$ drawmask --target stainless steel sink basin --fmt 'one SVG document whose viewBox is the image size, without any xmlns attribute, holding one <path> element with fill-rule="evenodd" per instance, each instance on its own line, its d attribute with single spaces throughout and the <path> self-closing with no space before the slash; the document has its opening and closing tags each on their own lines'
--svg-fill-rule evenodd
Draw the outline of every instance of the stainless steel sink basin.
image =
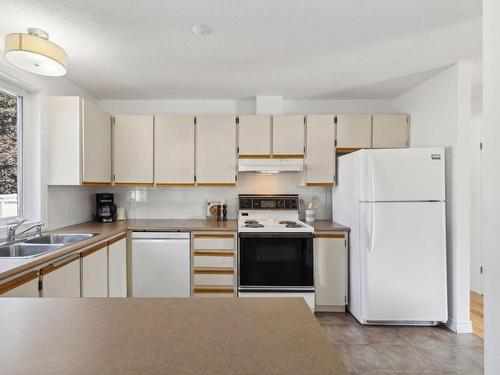
<svg viewBox="0 0 500 375">
<path fill-rule="evenodd" d="M 62 244 L 66 245 L 82 241 L 90 238 L 96 235 L 92 233 L 58 233 L 54 234 L 50 234 L 37 237 L 24 241 L 24 243 L 33 244 Z"/>
<path fill-rule="evenodd" d="M 5 245 L 0 247 L 0 257 L 17 258 L 29 258 L 41 255 L 48 252 L 55 250 L 64 246 L 63 244 L 42 244 L 20 243 Z"/>
</svg>

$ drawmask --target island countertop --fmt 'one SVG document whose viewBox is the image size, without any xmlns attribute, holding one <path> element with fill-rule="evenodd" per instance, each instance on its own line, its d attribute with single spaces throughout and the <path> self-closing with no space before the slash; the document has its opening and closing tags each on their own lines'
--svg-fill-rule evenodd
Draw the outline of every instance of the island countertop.
<svg viewBox="0 0 500 375">
<path fill-rule="evenodd" d="M 346 375 L 347 371 L 321 327 L 303 300 L 299 298 L 205 299 L 155 299 L 88 298 L 84 299 L 0 299 L 2 339 L 0 343 L 0 355 L 3 373 L 16 374 L 132 374 L 328 374 Z"/>
</svg>

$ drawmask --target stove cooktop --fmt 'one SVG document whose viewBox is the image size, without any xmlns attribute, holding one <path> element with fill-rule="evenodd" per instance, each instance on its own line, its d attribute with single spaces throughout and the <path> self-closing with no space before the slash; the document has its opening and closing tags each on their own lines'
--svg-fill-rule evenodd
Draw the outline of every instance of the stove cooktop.
<svg viewBox="0 0 500 375">
<path fill-rule="evenodd" d="M 245 219 L 241 218 L 238 221 L 238 231 L 243 232 L 314 232 L 313 227 L 301 221 L 297 220 L 285 220 L 268 218 L 258 219 Z"/>
</svg>

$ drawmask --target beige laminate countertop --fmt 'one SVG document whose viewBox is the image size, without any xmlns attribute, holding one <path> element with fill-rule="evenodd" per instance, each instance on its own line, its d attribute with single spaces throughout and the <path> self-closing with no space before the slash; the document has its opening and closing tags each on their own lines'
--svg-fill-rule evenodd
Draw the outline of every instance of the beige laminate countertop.
<svg viewBox="0 0 500 375">
<path fill-rule="evenodd" d="M 0 301 L 2 339 L 0 343 L 1 372 L 8 374 L 261 374 L 325 374 L 348 375 L 345 367 L 322 329 L 303 300 L 299 298 L 179 299 L 104 298 L 62 299 L 6 299 Z"/>
<path fill-rule="evenodd" d="M 315 231 L 350 231 L 350 228 L 341 224 L 332 221 L 322 220 L 317 220 L 311 224 L 314 228 Z"/>
</svg>

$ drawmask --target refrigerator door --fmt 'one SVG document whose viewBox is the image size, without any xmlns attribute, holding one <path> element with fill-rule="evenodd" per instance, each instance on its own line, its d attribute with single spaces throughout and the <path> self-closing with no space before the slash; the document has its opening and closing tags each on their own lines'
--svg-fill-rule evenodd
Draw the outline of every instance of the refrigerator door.
<svg viewBox="0 0 500 375">
<path fill-rule="evenodd" d="M 444 148 L 414 148 L 412 149 L 394 149 L 366 150 L 360 151 L 360 200 L 369 202 L 382 201 L 445 201 L 445 155 Z"/>
<path fill-rule="evenodd" d="M 385 203 L 360 203 L 361 296 L 362 314 L 361 322 L 390 322 L 394 321 L 417 322 L 443 322 L 447 320 L 446 236 L 445 223 L 445 202 L 387 202 Z"/>
</svg>

